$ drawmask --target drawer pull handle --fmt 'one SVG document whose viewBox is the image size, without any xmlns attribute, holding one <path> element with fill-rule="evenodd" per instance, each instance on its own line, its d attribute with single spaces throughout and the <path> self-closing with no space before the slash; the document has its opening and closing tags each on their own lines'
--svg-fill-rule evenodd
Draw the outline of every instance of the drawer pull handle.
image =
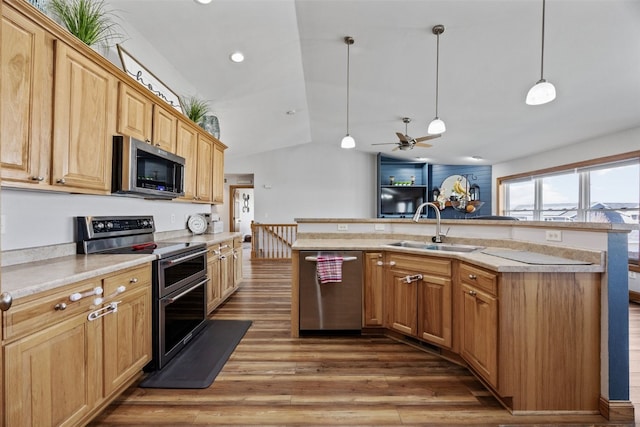
<svg viewBox="0 0 640 427">
<path fill-rule="evenodd" d="M 5 292 L 1 294 L 0 295 L 0 310 L 3 311 L 8 311 L 12 304 L 12 297 L 9 293 Z"/>
<path fill-rule="evenodd" d="M 477 292 L 472 290 L 470 290 L 469 292 L 469 296 L 470 295 L 475 297 L 477 294 Z"/>
<path fill-rule="evenodd" d="M 133 284 L 138 283 L 138 278 L 135 277 L 131 279 L 130 280 L 129 282 Z"/>
<path fill-rule="evenodd" d="M 384 264 L 384 262 L 382 261 L 377 261 L 377 265 L 379 266 L 383 266 Z"/>
<path fill-rule="evenodd" d="M 66 303 L 59 303 L 55 305 L 54 308 L 57 311 L 62 311 L 66 309 L 67 307 Z"/>
<path fill-rule="evenodd" d="M 391 266 L 395 266 L 396 264 L 396 262 L 394 261 L 390 261 L 389 264 Z"/>
<path fill-rule="evenodd" d="M 474 280 L 478 279 L 477 278 L 477 276 L 473 274 L 469 274 L 469 279 Z"/>
<path fill-rule="evenodd" d="M 36 181 L 40 182 L 44 180 L 44 177 L 40 176 L 35 176 L 31 177 L 32 182 L 33 181 Z"/>
</svg>

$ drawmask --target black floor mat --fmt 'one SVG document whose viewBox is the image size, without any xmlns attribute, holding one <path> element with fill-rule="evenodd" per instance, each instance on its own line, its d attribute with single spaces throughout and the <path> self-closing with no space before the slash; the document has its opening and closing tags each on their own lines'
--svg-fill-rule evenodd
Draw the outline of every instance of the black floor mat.
<svg viewBox="0 0 640 427">
<path fill-rule="evenodd" d="M 202 389 L 210 386 L 252 323 L 248 320 L 207 320 L 207 324 L 200 334 L 183 350 L 161 370 L 150 373 L 139 385 L 139 387 L 148 388 Z"/>
</svg>

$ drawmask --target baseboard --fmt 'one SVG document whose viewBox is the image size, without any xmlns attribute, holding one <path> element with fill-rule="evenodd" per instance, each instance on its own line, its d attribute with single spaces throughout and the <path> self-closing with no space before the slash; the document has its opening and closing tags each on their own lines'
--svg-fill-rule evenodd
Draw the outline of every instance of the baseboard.
<svg viewBox="0 0 640 427">
<path fill-rule="evenodd" d="M 629 293 L 629 300 L 638 303 L 640 303 L 640 292 L 630 290 Z"/>
<path fill-rule="evenodd" d="M 601 415 L 610 421 L 623 422 L 634 422 L 634 407 L 631 401 L 611 401 L 601 396 L 599 403 L 599 408 Z"/>
</svg>

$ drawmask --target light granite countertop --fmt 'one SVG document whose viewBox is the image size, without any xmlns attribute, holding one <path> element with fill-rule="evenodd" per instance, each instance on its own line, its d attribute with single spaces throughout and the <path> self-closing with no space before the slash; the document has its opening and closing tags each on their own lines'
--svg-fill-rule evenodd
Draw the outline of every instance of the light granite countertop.
<svg viewBox="0 0 640 427">
<path fill-rule="evenodd" d="M 459 240 L 450 243 L 469 244 L 482 246 L 486 249 L 500 249 L 518 251 L 529 251 L 535 254 L 544 254 L 584 262 L 588 262 L 592 264 L 570 264 L 554 265 L 533 264 L 516 261 L 483 253 L 479 250 L 468 253 L 417 249 L 389 246 L 389 244 L 403 240 L 412 240 L 396 238 L 391 239 L 361 238 L 340 239 L 336 238 L 302 238 L 297 239 L 293 246 L 293 250 L 349 250 L 384 251 L 416 254 L 427 256 L 450 258 L 468 262 L 498 272 L 605 272 L 604 252 L 590 251 L 567 248 L 549 247 L 505 241 Z"/>
<path fill-rule="evenodd" d="M 2 267 L 2 292 L 8 292 L 14 300 L 84 280 L 148 263 L 156 260 L 156 256 L 152 254 L 105 254 L 77 255 L 59 256 L 52 258 L 26 262 Z M 186 235 L 164 238 L 157 241 L 170 242 L 181 242 L 204 243 L 209 246 L 240 236 L 242 234 L 235 232 L 224 232 L 214 234 Z"/>
</svg>

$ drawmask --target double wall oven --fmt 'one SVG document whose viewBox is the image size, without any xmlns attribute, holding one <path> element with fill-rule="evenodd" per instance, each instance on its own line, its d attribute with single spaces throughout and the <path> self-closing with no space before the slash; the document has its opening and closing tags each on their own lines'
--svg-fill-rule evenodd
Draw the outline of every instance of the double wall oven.
<svg viewBox="0 0 640 427">
<path fill-rule="evenodd" d="M 77 252 L 83 254 L 152 254 L 156 256 L 153 266 L 153 332 L 153 361 L 147 366 L 147 370 L 160 370 L 188 344 L 191 339 L 205 326 L 206 315 L 207 259 L 207 249 L 205 243 L 170 243 L 154 241 L 155 226 L 152 216 L 120 216 L 116 217 L 76 217 L 77 235 Z"/>
</svg>

